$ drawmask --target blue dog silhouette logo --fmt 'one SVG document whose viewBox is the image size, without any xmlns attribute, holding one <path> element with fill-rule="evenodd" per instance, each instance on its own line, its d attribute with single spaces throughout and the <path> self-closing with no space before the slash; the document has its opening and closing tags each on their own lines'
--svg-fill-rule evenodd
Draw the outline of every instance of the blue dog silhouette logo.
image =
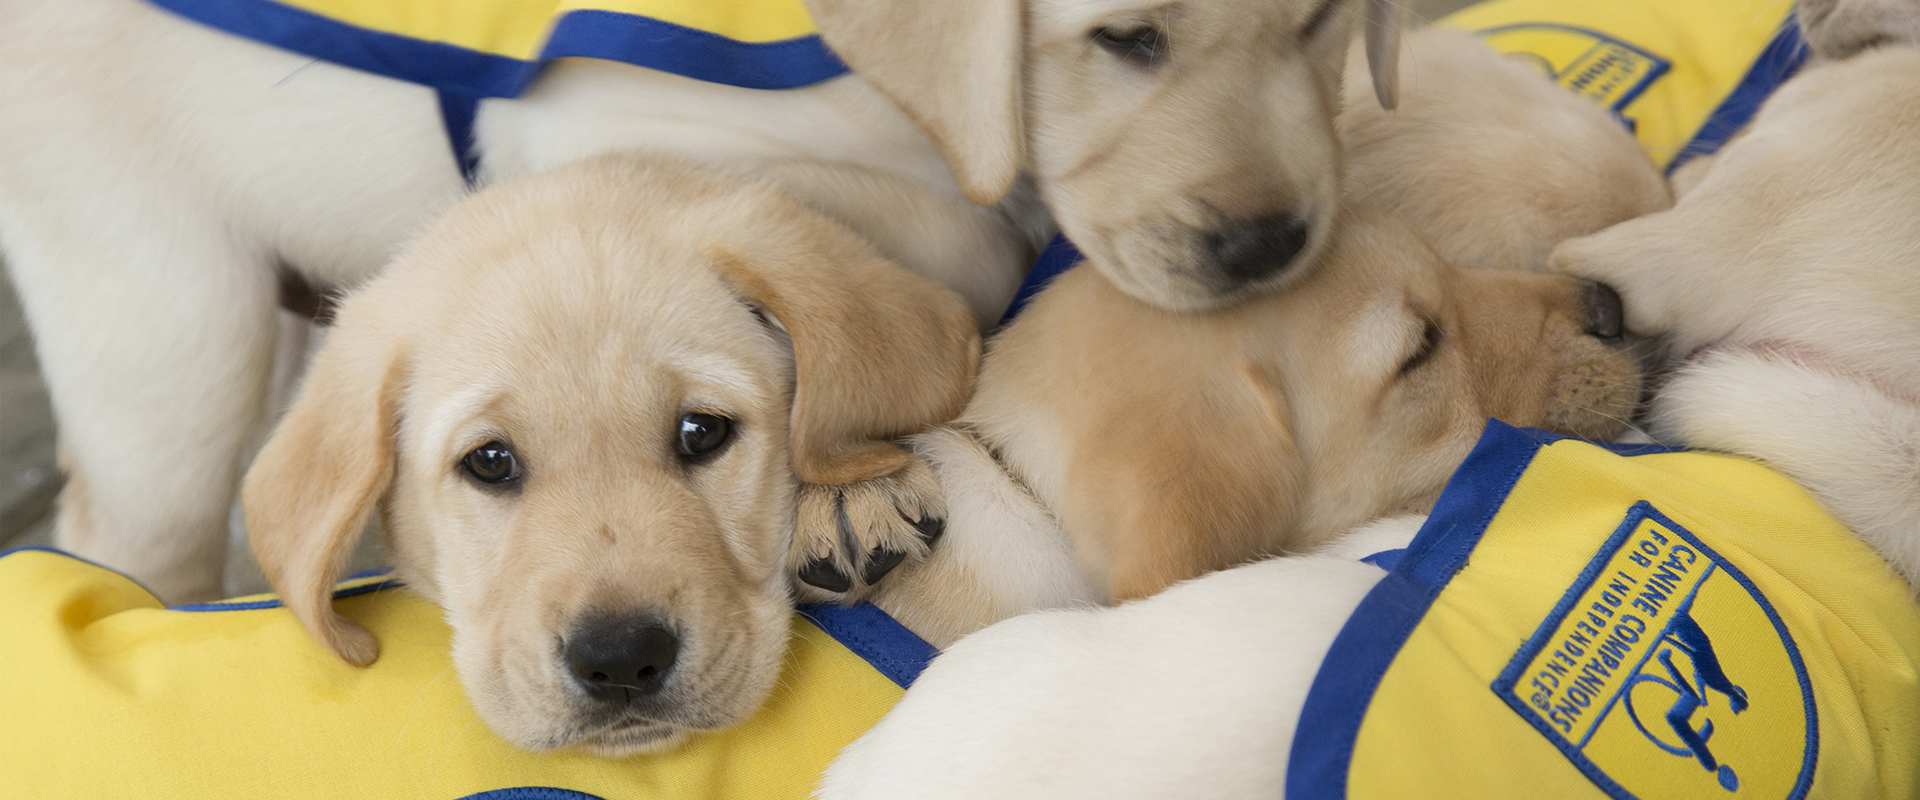
<svg viewBox="0 0 1920 800">
<path fill-rule="evenodd" d="M 1626 705 L 1630 716 L 1641 734 L 1659 748 L 1675 756 L 1696 759 L 1705 770 L 1714 773 L 1720 785 L 1729 792 L 1738 789 L 1738 776 L 1731 765 L 1720 763 L 1709 748 L 1714 728 L 1711 719 L 1696 729 L 1691 721 L 1696 711 L 1709 705 L 1708 692 L 1716 692 L 1725 697 L 1732 713 L 1737 715 L 1749 708 L 1747 693 L 1730 680 L 1720 663 L 1709 636 L 1689 614 L 1679 614 L 1667 635 L 1658 643 L 1655 658 L 1665 671 L 1667 677 L 1641 672 L 1629 681 L 1626 692 Z M 1675 696 L 1661 715 L 1670 733 L 1680 741 L 1671 745 L 1658 733 L 1649 729 L 1635 706 L 1647 693 L 1634 691 L 1644 684 L 1669 690 Z M 1680 653 L 1691 660 L 1691 670 L 1684 670 L 1673 662 Z"/>
<path fill-rule="evenodd" d="M 1633 508 L 1490 687 L 1598 787 L 1617 799 L 1736 797 L 1796 798 L 1804 795 L 1812 776 L 1814 723 L 1811 690 L 1798 652 L 1773 607 L 1748 578 L 1703 541 L 1643 502 Z"/>
</svg>

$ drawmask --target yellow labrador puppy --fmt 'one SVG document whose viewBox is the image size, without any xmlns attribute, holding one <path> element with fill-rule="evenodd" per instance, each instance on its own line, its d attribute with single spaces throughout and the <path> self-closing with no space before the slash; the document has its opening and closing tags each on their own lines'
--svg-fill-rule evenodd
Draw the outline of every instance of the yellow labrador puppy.
<svg viewBox="0 0 1920 800">
<path fill-rule="evenodd" d="M 401 578 L 447 610 L 460 676 L 482 716 L 507 740 L 533 750 L 576 744 L 605 755 L 668 746 L 689 730 L 722 727 L 751 714 L 772 687 L 788 637 L 792 569 L 787 563 L 800 482 L 847 484 L 890 473 L 914 493 L 873 498 L 904 525 L 945 515 L 931 474 L 890 441 L 950 419 L 962 408 L 976 370 L 980 339 L 966 303 L 954 292 L 900 269 L 851 231 L 769 188 L 666 158 L 602 157 L 476 195 L 418 240 L 380 277 L 346 299 L 300 397 L 246 475 L 243 500 L 257 556 L 288 607 L 339 657 L 362 666 L 378 656 L 377 641 L 331 609 L 331 585 L 369 515 L 379 508 Z"/>
<path fill-rule="evenodd" d="M 1038 588 L 1025 600 L 1005 578 L 1063 558 L 1022 555 L 1020 565 L 994 566 L 992 553 L 1022 552 L 1011 540 L 1023 528 L 1051 531 L 1076 566 L 1082 594 L 1100 601 L 1148 596 L 1178 581 L 1266 555 L 1307 550 L 1350 528 L 1387 514 L 1427 509 L 1490 417 L 1592 438 L 1619 434 L 1639 399 L 1639 368 L 1619 343 L 1620 309 L 1612 292 L 1561 276 L 1453 268 L 1437 257 L 1402 221 L 1356 204 L 1343 217 L 1321 267 L 1287 292 L 1201 315 L 1168 312 L 1133 298 L 1085 267 L 1064 274 L 994 341 L 959 431 L 920 438 L 945 488 L 949 531 L 926 565 L 905 567 L 879 589 L 875 602 L 936 643 L 1046 601 Z M 1008 509 L 1020 509 L 1035 524 L 1008 520 Z M 997 485 L 985 464 L 1007 477 Z"/>
<path fill-rule="evenodd" d="M 1068 237 L 1123 291 L 1159 306 L 1174 309 L 1211 308 L 1255 290 L 1296 280 L 1325 245 L 1339 206 L 1338 151 L 1332 122 L 1340 107 L 1342 66 L 1362 5 L 1374 87 L 1382 104 L 1392 107 L 1400 5 L 1390 0 L 1220 0 L 1196 4 L 1138 0 L 807 0 L 826 40 L 851 67 L 931 134 L 967 195 L 978 203 L 996 203 L 1025 170 Z"/>
</svg>

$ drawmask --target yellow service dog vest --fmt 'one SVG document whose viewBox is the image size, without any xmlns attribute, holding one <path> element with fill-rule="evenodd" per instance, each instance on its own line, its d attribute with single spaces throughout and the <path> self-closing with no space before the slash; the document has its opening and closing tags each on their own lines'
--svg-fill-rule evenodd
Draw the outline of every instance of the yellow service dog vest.
<svg viewBox="0 0 1920 800">
<path fill-rule="evenodd" d="M 281 48 L 386 77 L 425 85 L 437 90 L 442 117 L 456 161 L 470 185 L 478 168 L 471 129 L 480 99 L 517 97 L 530 85 L 546 62 L 568 56 L 619 61 L 700 80 L 755 89 L 792 89 L 843 75 L 847 68 L 826 48 L 801 0 L 280 0 L 151 0 L 157 5 L 209 26 Z"/>
<path fill-rule="evenodd" d="M 1425 527 L 1351 616 L 1325 659 L 1302 713 L 1289 767 L 1288 798 L 1730 798 L 1912 798 L 1920 795 L 1920 613 L 1906 584 L 1797 485 L 1757 463 L 1724 454 L 1659 451 L 1625 457 L 1604 447 L 1494 423 L 1447 487 Z"/>
<path fill-rule="evenodd" d="M 515 749 L 496 736 L 472 711 L 449 658 L 449 632 L 436 606 L 377 577 L 349 582 L 337 593 L 336 609 L 376 633 L 382 645 L 381 658 L 365 670 L 349 667 L 327 652 L 270 596 L 167 609 L 132 580 L 57 551 L 25 548 L 0 555 L 0 798 L 167 798 L 491 800 L 806 798 L 832 755 L 879 720 L 934 651 L 872 606 L 808 607 L 796 618 L 783 674 L 767 705 L 741 725 L 696 737 L 671 752 L 612 760 L 563 751 L 535 755 Z"/>
<path fill-rule="evenodd" d="M 1768 95 L 1802 65 L 1806 51 L 1794 19 L 1792 0 L 1492 0 L 1467 7 L 1437 23 L 1479 33 L 1494 50 L 1525 60 L 1563 86 L 1611 110 L 1630 128 L 1656 165 L 1667 170 L 1695 156 L 1713 153 L 1748 121 Z"/>
</svg>

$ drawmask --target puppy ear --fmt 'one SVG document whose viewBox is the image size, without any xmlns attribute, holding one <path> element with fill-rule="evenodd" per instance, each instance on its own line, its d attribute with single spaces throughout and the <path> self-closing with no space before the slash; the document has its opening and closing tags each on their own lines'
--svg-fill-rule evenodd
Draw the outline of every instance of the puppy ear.
<svg viewBox="0 0 1920 800">
<path fill-rule="evenodd" d="M 1024 159 L 1024 138 L 1021 126 L 1021 79 L 1024 44 L 1020 0 L 807 0 L 807 5 L 829 46 L 862 78 L 899 107 L 934 138 L 967 198 L 981 205 L 995 204 L 1008 192 Z"/>
<path fill-rule="evenodd" d="M 369 331 L 352 326 L 338 326 L 315 359 L 298 401 L 280 422 L 248 472 L 242 489 L 245 518 L 255 555 L 282 601 L 314 636 L 350 665 L 367 666 L 379 656 L 379 643 L 368 631 L 332 610 L 333 584 L 351 553 L 374 506 L 390 485 L 394 469 L 394 440 L 402 362 L 393 347 Z"/>
<path fill-rule="evenodd" d="M 1397 107 L 1400 43 L 1405 13 L 1404 3 L 1395 0 L 1366 0 L 1364 41 L 1372 82 L 1376 96 L 1382 108 L 1392 110 Z"/>
<path fill-rule="evenodd" d="M 790 430 L 792 467 L 800 480 L 812 484 L 845 484 L 894 473 L 907 464 L 911 454 L 891 442 L 953 419 L 966 404 L 979 363 L 981 340 L 968 305 L 956 293 L 900 268 L 849 240 L 825 251 L 796 248 L 771 248 L 749 255 L 723 247 L 713 252 L 716 270 L 744 300 L 772 315 L 791 335 L 795 357 L 796 383 Z"/>
</svg>

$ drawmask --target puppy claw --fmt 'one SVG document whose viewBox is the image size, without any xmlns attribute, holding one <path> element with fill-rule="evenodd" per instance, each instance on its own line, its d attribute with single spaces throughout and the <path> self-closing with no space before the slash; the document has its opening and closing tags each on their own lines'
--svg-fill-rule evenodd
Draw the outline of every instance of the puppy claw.
<svg viewBox="0 0 1920 800">
<path fill-rule="evenodd" d="M 810 585 L 829 592 L 846 592 L 852 588 L 852 579 L 826 558 L 814 558 L 798 571 L 799 579 Z"/>
<path fill-rule="evenodd" d="M 803 601 L 856 601 L 896 567 L 924 560 L 944 528 L 945 507 L 937 479 L 925 461 L 916 457 L 891 474 L 842 485 L 801 485 L 796 514 L 794 540 L 789 557 L 790 568 L 799 579 L 795 588 Z"/>
</svg>

